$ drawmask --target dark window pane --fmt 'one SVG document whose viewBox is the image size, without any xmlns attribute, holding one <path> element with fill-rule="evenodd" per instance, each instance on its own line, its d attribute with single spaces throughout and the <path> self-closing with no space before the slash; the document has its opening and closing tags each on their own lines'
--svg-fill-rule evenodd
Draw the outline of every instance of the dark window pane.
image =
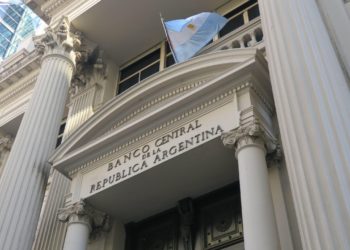
<svg viewBox="0 0 350 250">
<path fill-rule="evenodd" d="M 175 62 L 174 58 L 172 54 L 171 54 L 167 56 L 166 59 L 166 67 L 168 67 L 174 64 Z"/>
<path fill-rule="evenodd" d="M 255 6 L 251 8 L 248 10 L 248 14 L 249 20 L 252 20 L 257 17 L 260 16 L 259 7 L 260 6 L 256 5 Z"/>
<path fill-rule="evenodd" d="M 251 0 L 246 3 L 241 5 L 225 15 L 223 16 L 229 19 L 230 18 L 234 16 L 247 8 L 252 5 L 258 2 L 256 1 L 258 0 Z"/>
<path fill-rule="evenodd" d="M 56 149 L 62 142 L 62 137 L 58 137 L 57 140 L 56 145 Z"/>
<path fill-rule="evenodd" d="M 64 133 L 64 129 L 65 129 L 66 124 L 64 121 L 64 123 L 60 125 L 59 131 L 59 135 L 63 134 Z"/>
<path fill-rule="evenodd" d="M 220 37 L 221 37 L 231 32 L 241 26 L 245 24 L 244 23 L 243 15 L 240 15 L 230 20 L 229 21 L 223 28 L 219 33 Z"/>
<path fill-rule="evenodd" d="M 142 80 L 150 76 L 159 71 L 159 62 L 156 63 L 150 66 L 142 71 L 141 70 L 140 80 Z"/>
<path fill-rule="evenodd" d="M 137 74 L 119 84 L 118 93 L 119 94 L 123 92 L 134 85 L 139 82 L 139 75 Z"/>
<path fill-rule="evenodd" d="M 170 53 L 171 52 L 172 52 L 169 45 L 168 41 L 165 42 L 166 50 L 166 54 Z"/>
<path fill-rule="evenodd" d="M 143 68 L 155 61 L 160 59 L 160 49 L 158 49 L 153 52 L 145 56 L 139 60 L 130 65 L 125 68 L 121 70 L 120 76 L 120 80 L 122 80 L 133 74 Z"/>
</svg>

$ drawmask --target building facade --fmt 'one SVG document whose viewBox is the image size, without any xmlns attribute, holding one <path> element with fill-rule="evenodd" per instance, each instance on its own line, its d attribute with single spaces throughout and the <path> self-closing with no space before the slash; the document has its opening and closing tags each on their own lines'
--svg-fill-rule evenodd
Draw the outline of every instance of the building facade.
<svg viewBox="0 0 350 250">
<path fill-rule="evenodd" d="M 350 70 L 350 36 L 349 3 L 345 1 L 286 0 L 277 2 L 272 0 L 190 1 L 153 0 L 145 4 L 136 1 L 88 0 L 47 1 L 29 0 L 25 3 L 50 24 L 43 35 L 34 37 L 32 49 L 22 49 L 2 62 L 0 76 L 0 242 L 2 249 L 65 250 L 132 250 L 155 249 L 204 250 L 350 249 L 350 199 L 350 110 L 349 74 Z M 166 19 L 184 18 L 203 11 L 215 11 L 230 20 L 222 30 L 196 57 L 176 65 L 164 36 L 159 16 L 160 11 Z"/>
<path fill-rule="evenodd" d="M 10 3 L 6 2 L 4 3 L 0 3 L 0 28 L 1 26 L 0 35 L 1 42 L 0 49 L 0 56 L 1 60 L 7 57 L 16 52 L 22 41 L 26 38 L 34 34 L 35 30 L 39 27 L 41 23 L 41 19 L 36 15 L 32 11 L 32 10 L 25 5 L 21 3 Z"/>
</svg>

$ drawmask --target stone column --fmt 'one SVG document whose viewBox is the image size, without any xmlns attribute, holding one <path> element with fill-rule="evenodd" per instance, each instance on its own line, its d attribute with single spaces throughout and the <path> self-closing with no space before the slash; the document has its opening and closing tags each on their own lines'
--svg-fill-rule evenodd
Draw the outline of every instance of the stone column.
<svg viewBox="0 0 350 250">
<path fill-rule="evenodd" d="M 68 88 L 75 66 L 76 55 L 74 51 L 80 43 L 77 37 L 71 34 L 68 18 L 63 18 L 57 27 L 47 29 L 46 34 L 36 39 L 38 51 L 43 53 L 41 69 L 37 79 L 29 105 L 22 121 L 4 170 L 0 185 L 0 245 L 3 250 L 19 249 L 24 250 L 31 249 L 37 225 L 48 175 L 48 159 L 55 147 L 59 127 L 64 110 Z"/>
<path fill-rule="evenodd" d="M 271 81 L 283 146 L 299 228 L 304 249 L 350 249 L 350 201 L 349 197 L 350 183 L 350 90 L 328 33 L 315 0 L 259 0 L 260 8 L 262 15 L 262 23 L 266 45 Z"/>
<path fill-rule="evenodd" d="M 349 30 L 350 24 L 350 16 L 348 15 L 347 8 L 346 4 L 349 5 L 349 0 L 336 0 L 332 1 L 326 0 L 315 0 L 322 14 L 323 20 L 327 27 L 331 38 L 333 42 L 340 60 L 347 71 L 348 76 L 350 76 L 350 52 L 349 48 L 350 40 L 350 34 Z"/>
<path fill-rule="evenodd" d="M 12 137 L 8 135 L 2 136 L 0 134 L 0 177 L 1 179 L 2 172 L 10 151 L 13 141 Z"/>
<path fill-rule="evenodd" d="M 265 148 L 266 147 L 264 130 L 256 120 L 248 124 L 239 128 L 223 134 L 222 138 L 224 145 L 235 149 L 235 154 L 238 161 L 242 211 L 244 234 L 244 244 L 246 250 L 276 250 L 280 249 L 276 222 L 275 220 L 273 204 L 269 181 L 267 165 L 265 157 L 267 152 Z"/>
<path fill-rule="evenodd" d="M 60 210 L 58 217 L 60 221 L 64 222 L 68 222 L 68 225 L 63 250 L 86 250 L 90 234 L 93 230 L 95 232 L 98 230 L 109 231 L 109 218 L 105 213 L 98 211 L 94 209 L 83 201 L 80 201 L 66 208 Z"/>
</svg>

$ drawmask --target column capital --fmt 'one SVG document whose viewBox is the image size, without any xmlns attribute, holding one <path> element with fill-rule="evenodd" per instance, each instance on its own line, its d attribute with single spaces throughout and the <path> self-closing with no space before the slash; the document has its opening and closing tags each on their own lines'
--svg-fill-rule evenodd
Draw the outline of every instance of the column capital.
<svg viewBox="0 0 350 250">
<path fill-rule="evenodd" d="M 97 47 L 90 53 L 85 51 L 85 60 L 81 60 L 76 66 L 76 71 L 73 77 L 69 91 L 71 98 L 77 95 L 87 89 L 95 85 L 101 86 L 106 78 L 108 73 L 107 69 L 107 65 L 103 57 L 104 51 Z"/>
<path fill-rule="evenodd" d="M 236 158 L 238 153 L 242 148 L 253 145 L 260 147 L 264 149 L 266 153 L 270 153 L 276 150 L 277 146 L 277 140 L 269 133 L 265 129 L 257 118 L 255 118 L 245 125 L 241 125 L 241 126 L 228 132 L 224 132 L 221 136 L 224 145 L 229 148 L 233 148 L 235 150 Z"/>
<path fill-rule="evenodd" d="M 75 65 L 76 61 L 83 60 L 85 53 L 78 51 L 81 45 L 82 33 L 78 32 L 71 33 L 71 26 L 70 21 L 67 16 L 63 16 L 60 21 L 56 26 L 47 28 L 45 34 L 38 36 L 34 38 L 34 44 L 38 54 L 43 54 L 43 60 L 47 57 L 55 55 L 55 56 L 62 57 L 69 59 L 71 63 Z"/>
<path fill-rule="evenodd" d="M 59 209 L 58 215 L 58 219 L 63 222 L 67 222 L 70 224 L 78 223 L 87 224 L 90 229 L 90 232 L 105 231 L 109 231 L 110 225 L 109 216 L 105 213 L 94 208 L 81 199 L 80 201 L 73 204 L 65 208 Z"/>
</svg>

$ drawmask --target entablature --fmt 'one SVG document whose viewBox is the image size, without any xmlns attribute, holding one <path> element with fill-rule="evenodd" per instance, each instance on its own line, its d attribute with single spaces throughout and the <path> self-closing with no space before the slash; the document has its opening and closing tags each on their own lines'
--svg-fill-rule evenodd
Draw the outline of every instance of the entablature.
<svg viewBox="0 0 350 250">
<path fill-rule="evenodd" d="M 15 84 L 32 72 L 40 68 L 40 62 L 41 56 L 37 54 L 35 50 L 28 52 L 25 48 L 5 60 L 1 65 L 0 78 L 0 93 L 10 86 Z"/>
</svg>

